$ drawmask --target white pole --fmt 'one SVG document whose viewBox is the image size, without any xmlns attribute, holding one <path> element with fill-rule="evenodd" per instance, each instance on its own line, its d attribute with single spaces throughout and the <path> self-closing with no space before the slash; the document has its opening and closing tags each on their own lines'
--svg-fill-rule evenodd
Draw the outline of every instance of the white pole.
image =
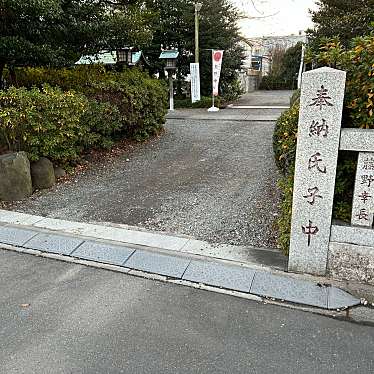
<svg viewBox="0 0 374 374">
<path fill-rule="evenodd" d="M 305 46 L 303 43 L 302 47 L 301 56 L 301 60 L 299 70 L 298 78 L 298 82 L 297 86 L 299 90 L 301 87 L 302 75 L 304 68 L 304 62 L 305 50 Z"/>
<path fill-rule="evenodd" d="M 174 111 L 174 99 L 173 84 L 173 80 L 172 73 L 169 69 L 168 73 L 169 77 L 169 87 L 170 107 L 170 111 Z"/>
</svg>

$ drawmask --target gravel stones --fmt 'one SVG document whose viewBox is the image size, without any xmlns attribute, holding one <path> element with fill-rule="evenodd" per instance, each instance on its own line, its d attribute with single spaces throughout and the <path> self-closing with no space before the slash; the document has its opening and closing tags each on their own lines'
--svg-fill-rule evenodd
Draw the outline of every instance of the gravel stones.
<svg viewBox="0 0 374 374">
<path fill-rule="evenodd" d="M 18 211 L 58 218 L 80 221 L 103 221 L 143 227 L 147 229 L 188 235 L 214 243 L 223 243 L 237 245 L 251 245 L 259 247 L 275 247 L 276 231 L 273 227 L 278 209 L 279 195 L 276 185 L 278 174 L 273 158 L 272 145 L 273 122 L 185 120 L 168 121 L 165 135 L 141 145 L 128 155 L 95 165 L 77 177 L 69 184 L 59 184 L 51 191 L 37 194 L 24 204 L 17 204 L 13 207 Z"/>
</svg>

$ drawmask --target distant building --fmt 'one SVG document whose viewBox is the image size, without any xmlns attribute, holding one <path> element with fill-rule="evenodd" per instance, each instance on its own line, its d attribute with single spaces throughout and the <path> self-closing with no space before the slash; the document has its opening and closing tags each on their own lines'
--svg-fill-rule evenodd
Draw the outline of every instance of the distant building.
<svg viewBox="0 0 374 374">
<path fill-rule="evenodd" d="M 300 42 L 306 43 L 307 39 L 305 34 L 300 33 L 299 35 L 275 36 L 266 36 L 262 37 L 248 38 L 243 45 L 246 51 L 246 58 L 243 62 L 242 68 L 246 70 L 248 69 L 253 70 L 260 71 L 262 75 L 268 75 L 271 69 L 271 64 L 272 52 L 276 47 L 284 49 L 290 48 Z"/>
<path fill-rule="evenodd" d="M 94 55 L 86 55 L 81 57 L 75 64 L 78 65 L 103 64 L 101 65 L 113 65 L 117 64 L 118 60 L 118 53 L 115 51 L 101 51 Z M 150 65 L 142 51 L 130 51 L 131 55 L 131 59 L 128 63 L 129 66 L 133 66 L 137 65 L 142 67 Z"/>
</svg>

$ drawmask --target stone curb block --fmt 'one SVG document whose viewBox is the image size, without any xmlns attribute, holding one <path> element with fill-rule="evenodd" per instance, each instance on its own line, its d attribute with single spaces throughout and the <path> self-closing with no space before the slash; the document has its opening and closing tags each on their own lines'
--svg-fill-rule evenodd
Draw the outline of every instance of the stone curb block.
<svg viewBox="0 0 374 374">
<path fill-rule="evenodd" d="M 13 245 L 26 252 L 30 249 L 47 253 L 68 256 L 67 259 L 76 257 L 80 259 L 117 265 L 129 269 L 129 274 L 135 274 L 137 270 L 172 278 L 246 293 L 294 303 L 308 305 L 325 309 L 342 309 L 360 304 L 360 300 L 354 298 L 344 291 L 335 287 L 327 287 L 310 281 L 300 280 L 285 276 L 276 275 L 265 271 L 242 266 L 232 265 L 217 261 L 197 261 L 178 253 L 164 254 L 117 245 L 107 244 L 98 241 L 84 239 L 73 236 L 45 233 L 35 230 L 27 230 L 8 226 L 0 228 L 0 243 Z"/>
</svg>

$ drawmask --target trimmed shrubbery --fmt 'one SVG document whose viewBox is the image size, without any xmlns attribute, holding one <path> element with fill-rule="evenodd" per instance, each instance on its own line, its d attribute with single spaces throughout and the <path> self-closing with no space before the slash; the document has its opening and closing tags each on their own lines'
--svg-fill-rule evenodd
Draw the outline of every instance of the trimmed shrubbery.
<svg viewBox="0 0 374 374">
<path fill-rule="evenodd" d="M 116 139 L 131 138 L 141 141 L 159 132 L 163 127 L 167 110 L 167 88 L 165 84 L 136 69 L 130 69 L 120 73 L 108 72 L 101 66 L 70 69 L 25 68 L 16 70 L 19 89 L 13 87 L 0 92 L 0 144 L 11 150 L 26 150 L 31 160 L 44 156 L 58 163 L 67 163 L 76 159 L 83 150 L 91 148 L 109 148 Z"/>
<path fill-rule="evenodd" d="M 293 86 L 294 82 L 286 79 L 280 76 L 271 74 L 262 77 L 259 88 L 261 90 L 287 90 L 295 88 Z"/>
<path fill-rule="evenodd" d="M 179 109 L 184 108 L 208 108 L 212 106 L 212 97 L 210 97 L 202 96 L 200 101 L 198 101 L 194 103 L 191 102 L 191 98 L 181 99 L 176 99 L 175 102 L 175 108 Z M 222 107 L 221 102 L 222 104 L 222 101 L 220 97 L 216 97 L 215 100 L 215 106 L 220 108 Z"/>
<path fill-rule="evenodd" d="M 84 95 L 69 91 L 64 92 L 60 89 L 43 85 L 42 89 L 34 88 L 30 90 L 12 87 L 6 91 L 0 91 L 0 128 L 1 132 L 0 139 L 1 143 L 6 145 L 10 151 L 27 151 L 30 160 L 36 160 L 41 156 L 45 156 L 56 162 L 62 163 L 76 159 L 83 149 L 85 140 L 90 129 L 81 122 L 81 118 L 87 111 L 89 107 L 88 100 Z"/>
<path fill-rule="evenodd" d="M 337 40 L 328 40 L 321 48 L 321 53 L 315 57 L 320 64 L 327 65 L 347 71 L 347 79 L 343 118 L 343 127 L 374 128 L 374 35 L 366 37 L 361 37 L 353 40 L 351 49 L 345 50 Z M 281 115 L 277 122 L 273 140 L 275 159 L 277 164 L 283 175 L 279 183 L 283 196 L 281 207 L 281 214 L 278 220 L 279 238 L 279 245 L 284 253 L 288 253 L 291 222 L 293 182 L 297 136 L 298 116 L 299 107 L 298 100 L 299 95 L 297 92 L 292 100 L 293 106 Z M 334 218 L 346 221 L 350 221 L 353 190 L 357 157 L 357 153 L 349 152 L 340 152 L 338 162 L 335 190 L 334 211 Z"/>
</svg>

